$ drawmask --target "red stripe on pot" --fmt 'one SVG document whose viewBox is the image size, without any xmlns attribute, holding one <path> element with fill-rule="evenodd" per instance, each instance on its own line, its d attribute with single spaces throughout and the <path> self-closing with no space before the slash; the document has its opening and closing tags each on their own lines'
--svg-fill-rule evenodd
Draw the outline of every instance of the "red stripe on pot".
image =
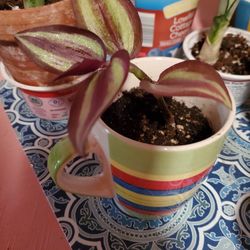
<svg viewBox="0 0 250 250">
<path fill-rule="evenodd" d="M 129 184 L 134 185 L 134 186 L 147 189 L 150 188 L 150 190 L 171 190 L 180 189 L 187 186 L 191 185 L 197 182 L 201 179 L 208 174 L 212 167 L 210 167 L 196 175 L 190 178 L 183 179 L 172 181 L 156 181 L 145 179 L 139 178 L 128 174 L 118 169 L 112 165 L 112 172 L 114 176 Z"/>
</svg>

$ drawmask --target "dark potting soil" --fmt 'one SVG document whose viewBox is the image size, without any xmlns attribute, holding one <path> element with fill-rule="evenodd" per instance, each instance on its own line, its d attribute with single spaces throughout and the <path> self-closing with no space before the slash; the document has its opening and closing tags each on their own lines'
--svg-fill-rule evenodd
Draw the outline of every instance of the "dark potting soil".
<svg viewBox="0 0 250 250">
<path fill-rule="evenodd" d="M 216 70 L 226 73 L 229 73 L 239 75 L 250 75 L 250 46 L 245 38 L 239 35 L 227 34 L 223 39 L 219 55 L 219 59 L 217 61 L 213 66 Z M 200 41 L 193 46 L 192 51 L 193 56 L 197 59 L 201 48 L 205 38 L 205 35 Z"/>
<path fill-rule="evenodd" d="M 136 88 L 128 92 L 128 91 L 123 92 L 122 96 L 107 109 L 102 116 L 103 121 L 111 128 L 117 132 L 125 136 L 134 140 L 150 144 L 159 145 L 184 145 L 200 141 L 207 138 L 213 134 L 213 131 L 209 124 L 207 119 L 202 114 L 200 109 L 195 106 L 188 108 L 184 103 L 178 102 L 171 98 L 165 98 L 165 102 L 167 105 L 169 111 L 167 115 L 155 97 L 151 94 L 147 93 L 140 89 Z"/>
<path fill-rule="evenodd" d="M 0 0 L 0 10 L 10 10 L 16 7 L 23 8 L 23 0 Z M 45 0 L 45 4 L 49 4 L 54 3 L 62 0 Z"/>
</svg>

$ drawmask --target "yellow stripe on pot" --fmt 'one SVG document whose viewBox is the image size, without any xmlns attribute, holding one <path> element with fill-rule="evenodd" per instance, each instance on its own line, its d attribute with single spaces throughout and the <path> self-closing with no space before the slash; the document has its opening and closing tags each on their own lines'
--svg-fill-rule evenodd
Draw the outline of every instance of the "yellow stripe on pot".
<svg viewBox="0 0 250 250">
<path fill-rule="evenodd" d="M 199 185 L 187 192 L 178 195 L 170 196 L 151 196 L 139 194 L 136 193 L 128 190 L 117 184 L 115 184 L 115 189 L 116 193 L 125 199 L 134 203 L 145 206 L 157 207 L 172 206 L 177 204 L 183 202 L 189 198 L 192 197 L 199 187 Z"/>
<path fill-rule="evenodd" d="M 192 171 L 190 170 L 188 173 L 172 175 L 162 175 L 164 174 L 159 175 L 153 174 L 149 174 L 144 172 L 140 172 L 129 168 L 125 166 L 120 164 L 117 162 L 113 160 L 111 160 L 111 164 L 116 168 L 129 175 L 131 175 L 138 178 L 155 181 L 174 181 L 181 180 L 193 177 L 193 176 L 197 175 L 202 172 L 211 167 L 214 163 L 214 161 L 205 166 L 199 168 Z"/>
</svg>

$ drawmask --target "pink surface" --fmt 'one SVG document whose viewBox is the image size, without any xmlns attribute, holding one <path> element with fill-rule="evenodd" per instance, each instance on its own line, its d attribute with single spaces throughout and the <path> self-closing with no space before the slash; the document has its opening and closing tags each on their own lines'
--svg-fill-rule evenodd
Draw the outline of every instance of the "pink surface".
<svg viewBox="0 0 250 250">
<path fill-rule="evenodd" d="M 0 249 L 7 250 L 33 250 L 37 249 L 56 250 L 70 249 L 67 241 L 55 217 L 31 167 L 18 141 L 15 133 L 0 103 L 0 119 L 1 123 L 0 128 L 0 167 L 1 171 L 0 176 Z"/>
</svg>

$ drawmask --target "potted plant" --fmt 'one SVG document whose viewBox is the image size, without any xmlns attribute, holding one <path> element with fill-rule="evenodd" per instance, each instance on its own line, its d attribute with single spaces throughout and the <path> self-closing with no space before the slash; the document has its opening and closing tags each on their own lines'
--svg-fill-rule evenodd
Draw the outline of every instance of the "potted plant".
<svg viewBox="0 0 250 250">
<path fill-rule="evenodd" d="M 162 216 L 173 212 L 194 194 L 202 181 L 211 169 L 221 148 L 234 119 L 235 111 L 235 106 L 231 96 L 218 73 L 209 65 L 196 61 L 183 61 L 171 58 L 140 58 L 129 61 L 141 44 L 134 38 L 141 35 L 138 19 L 137 13 L 132 4 L 125 0 L 116 1 L 106 0 L 107 5 L 100 11 L 110 22 L 107 30 L 120 31 L 120 36 L 115 35 L 109 36 L 108 41 L 116 45 L 110 50 L 110 60 L 106 61 L 106 54 L 107 48 L 98 36 L 89 31 L 67 26 L 49 26 L 32 29 L 16 34 L 16 39 L 21 47 L 35 62 L 48 68 L 57 69 L 62 72 L 59 78 L 89 72 L 89 76 L 83 80 L 73 102 L 68 124 L 69 136 L 55 145 L 49 156 L 48 165 L 50 173 L 57 184 L 65 190 L 81 194 L 112 197 L 116 193 L 121 204 L 130 211 L 145 215 Z M 163 116 L 167 115 L 172 123 L 172 117 L 167 106 L 165 96 L 178 96 L 187 105 L 195 105 L 206 115 L 215 132 L 207 138 L 188 145 L 167 146 L 151 145 L 127 138 L 107 126 L 100 117 L 103 113 L 118 96 L 123 87 L 129 89 L 134 86 L 138 86 L 146 92 L 152 94 L 156 101 L 161 107 Z M 92 177 L 71 176 L 63 171 L 68 161 L 77 154 L 84 156 L 91 152 L 96 153 L 103 168 L 102 173 Z M 125 44 L 128 49 L 124 50 L 124 43 L 117 43 L 117 37 L 127 38 Z M 71 58 L 84 55 L 82 60 L 72 63 Z M 63 64 L 58 64 L 58 55 L 63 56 Z M 109 12 L 110 4 L 116 9 L 117 13 Z M 81 14 L 83 19 L 89 17 L 89 12 Z M 90 8 L 96 6 L 92 1 L 88 1 Z M 52 50 L 48 50 L 56 41 L 57 46 Z M 35 46 L 40 46 L 42 53 L 36 51 Z M 48 57 L 42 56 L 48 52 L 53 54 Z M 71 48 L 65 37 L 72 41 Z M 82 49 L 88 52 L 86 58 L 86 53 L 79 53 Z M 70 66 L 64 68 L 65 63 Z"/>
<path fill-rule="evenodd" d="M 140 58 L 130 61 L 139 67 L 156 80 L 164 69 L 169 66 L 174 65 L 162 73 L 158 84 L 154 84 L 150 81 L 141 81 L 131 74 L 123 86 L 129 65 L 128 58 L 124 61 L 124 51 L 120 51 L 111 59 L 111 65 L 93 77 L 91 81 L 85 82 L 82 89 L 76 97 L 72 106 L 69 124 L 69 136 L 55 145 L 51 151 L 48 160 L 48 166 L 51 176 L 59 187 L 66 191 L 84 195 L 90 195 L 100 197 L 116 197 L 124 210 L 130 214 L 142 217 L 167 215 L 172 213 L 193 196 L 208 173 L 212 170 L 214 162 L 221 148 L 234 119 L 235 109 L 234 103 L 231 110 L 216 101 L 198 97 L 194 98 L 182 97 L 178 100 L 190 105 L 199 107 L 210 121 L 215 133 L 204 140 L 186 145 L 159 146 L 140 142 L 124 136 L 113 129 L 99 117 L 115 97 L 122 85 L 124 90 L 138 85 L 157 95 L 191 95 L 212 96 L 217 87 L 203 85 L 206 81 L 211 83 L 219 80 L 214 74 L 214 70 L 199 62 L 193 61 L 189 64 L 174 58 Z M 102 173 L 89 177 L 73 176 L 65 172 L 65 166 L 77 155 L 85 156 L 93 152 L 97 155 L 102 167 Z M 201 91 L 194 92 L 193 86 L 197 86 Z M 160 81 L 166 77 L 165 85 Z M 233 103 L 232 96 L 228 100 Z M 194 79 L 200 79 L 198 84 Z M 210 89 L 210 94 L 205 90 Z M 187 82 L 191 83 L 189 88 Z M 176 127 L 181 126 L 176 123 Z"/>
<path fill-rule="evenodd" d="M 211 27 L 205 30 L 192 32 L 184 39 L 183 46 L 184 54 L 186 58 L 191 60 L 198 59 L 212 65 L 217 69 L 224 80 L 228 88 L 230 88 L 234 96 L 237 105 L 240 105 L 248 99 L 250 94 L 250 81 L 249 64 L 249 56 L 250 36 L 249 32 L 240 29 L 228 27 L 230 23 L 230 20 L 239 2 L 235 0 L 228 0 L 226 1 L 220 1 L 220 4 L 217 17 L 215 16 Z M 203 37 L 205 32 L 205 38 Z"/>
</svg>

